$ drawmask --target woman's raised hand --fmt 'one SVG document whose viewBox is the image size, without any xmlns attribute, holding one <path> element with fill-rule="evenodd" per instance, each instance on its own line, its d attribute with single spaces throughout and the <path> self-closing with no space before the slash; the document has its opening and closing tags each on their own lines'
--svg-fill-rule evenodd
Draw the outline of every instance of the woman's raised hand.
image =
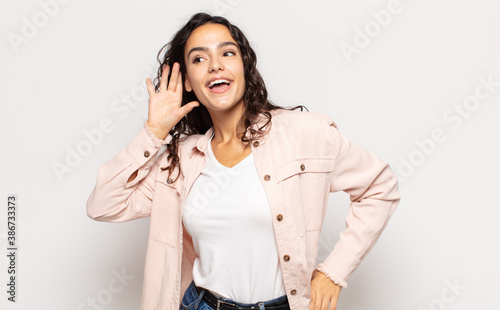
<svg viewBox="0 0 500 310">
<path fill-rule="evenodd" d="M 159 91 L 156 92 L 150 78 L 146 79 L 147 88 L 150 97 L 149 102 L 149 106 L 148 119 L 147 123 L 150 128 L 151 132 L 161 140 L 165 138 L 173 127 L 188 113 L 195 107 L 199 106 L 198 101 L 193 101 L 181 107 L 183 92 L 182 77 L 180 71 L 180 66 L 178 62 L 174 63 L 172 73 L 167 87 L 167 79 L 170 68 L 167 64 L 163 69 L 161 78 Z"/>
</svg>

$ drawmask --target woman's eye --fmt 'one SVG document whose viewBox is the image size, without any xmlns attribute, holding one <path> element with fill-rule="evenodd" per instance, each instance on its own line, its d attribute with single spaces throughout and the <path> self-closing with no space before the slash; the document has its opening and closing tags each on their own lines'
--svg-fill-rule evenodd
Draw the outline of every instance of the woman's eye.
<svg viewBox="0 0 500 310">
<path fill-rule="evenodd" d="M 195 64 L 200 62 L 204 60 L 200 57 L 196 57 L 193 59 L 193 63 L 195 63 Z"/>
<path fill-rule="evenodd" d="M 224 56 L 234 56 L 235 54 L 235 52 L 231 51 L 226 51 L 224 54 Z"/>
</svg>

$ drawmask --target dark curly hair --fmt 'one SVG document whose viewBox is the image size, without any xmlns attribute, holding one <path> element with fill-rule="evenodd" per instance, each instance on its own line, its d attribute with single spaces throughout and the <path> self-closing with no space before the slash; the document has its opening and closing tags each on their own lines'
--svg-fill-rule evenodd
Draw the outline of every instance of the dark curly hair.
<svg viewBox="0 0 500 310">
<path fill-rule="evenodd" d="M 184 56 L 186 42 L 195 29 L 205 24 L 221 24 L 228 28 L 229 32 L 240 48 L 244 67 L 245 88 L 244 97 L 244 112 L 240 120 L 245 126 L 245 131 L 240 141 L 249 143 L 267 133 L 264 129 L 271 121 L 271 110 L 280 109 L 294 110 L 300 108 L 302 112 L 305 106 L 300 105 L 290 108 L 281 107 L 273 104 L 268 97 L 268 93 L 263 80 L 256 67 L 257 58 L 247 39 L 239 28 L 229 22 L 226 18 L 219 16 L 213 16 L 206 13 L 197 13 L 191 17 L 185 25 L 177 31 L 172 40 L 163 46 L 160 50 L 157 58 L 160 65 L 153 83 L 155 91 L 159 90 L 163 69 L 167 64 L 172 68 L 175 62 L 179 62 L 183 85 L 185 81 L 186 67 Z M 185 140 L 189 135 L 198 134 L 205 134 L 212 125 L 212 121 L 209 113 L 205 106 L 201 104 L 184 116 L 169 133 L 173 138 L 167 145 L 169 166 L 160 168 L 164 170 L 169 170 L 169 179 L 176 166 L 179 168 L 179 173 L 173 182 L 177 181 L 180 174 L 180 169 L 178 151 L 179 143 Z M 182 106 L 192 101 L 199 101 L 193 92 L 188 92 L 183 88 Z M 251 128 L 261 113 L 268 118 L 266 123 L 256 131 Z M 246 138 L 248 129 L 250 129 L 250 139 Z M 163 57 L 159 57 L 165 48 L 167 49 Z M 166 81 L 170 80 L 171 70 Z M 182 141 L 180 135 L 184 135 Z"/>
</svg>

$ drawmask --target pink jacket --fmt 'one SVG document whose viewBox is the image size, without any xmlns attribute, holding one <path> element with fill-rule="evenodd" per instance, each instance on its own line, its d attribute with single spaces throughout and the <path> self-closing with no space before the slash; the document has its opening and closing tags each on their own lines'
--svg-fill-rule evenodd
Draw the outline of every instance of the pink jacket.
<svg viewBox="0 0 500 310">
<path fill-rule="evenodd" d="M 254 161 L 270 206 L 286 292 L 292 310 L 307 310 L 310 302 L 310 283 L 313 270 L 318 269 L 335 282 L 345 287 L 347 279 L 373 247 L 389 220 L 400 200 L 397 178 L 388 164 L 369 151 L 353 143 L 340 133 L 335 123 L 327 114 L 295 110 L 274 110 L 272 114 L 272 126 L 268 134 L 251 144 Z M 168 177 L 168 171 L 159 168 L 168 166 L 166 150 L 156 157 L 163 144 L 170 142 L 171 136 L 162 141 L 153 135 L 145 121 L 138 134 L 125 149 L 99 168 L 96 185 L 87 202 L 87 215 L 96 221 L 121 222 L 151 216 L 145 266 L 141 310 L 178 310 L 182 296 L 192 279 L 192 271 L 195 254 L 191 237 L 184 228 L 181 215 L 183 204 L 192 185 L 205 166 L 208 140 L 213 132 L 213 126 L 204 134 L 192 135 L 180 144 L 180 162 L 183 173 L 174 184 Z M 349 213 L 346 218 L 346 229 L 340 235 L 340 239 L 325 261 L 316 266 L 316 260 L 320 233 L 328 204 L 329 192 L 344 191 L 350 195 Z M 137 169 L 138 173 L 136 178 L 127 184 L 128 179 Z M 267 120 L 263 117 L 258 125 L 262 125 Z M 177 177 L 177 168 L 171 177 Z"/>
</svg>

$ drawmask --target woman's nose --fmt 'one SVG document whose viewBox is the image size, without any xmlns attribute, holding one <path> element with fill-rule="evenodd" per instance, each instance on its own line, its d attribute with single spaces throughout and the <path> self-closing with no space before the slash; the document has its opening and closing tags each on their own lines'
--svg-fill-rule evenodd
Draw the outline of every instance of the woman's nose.
<svg viewBox="0 0 500 310">
<path fill-rule="evenodd" d="M 209 68 L 209 72 L 223 70 L 224 68 L 223 64 L 221 60 L 217 58 L 215 58 L 211 60 L 211 63 Z"/>
</svg>

